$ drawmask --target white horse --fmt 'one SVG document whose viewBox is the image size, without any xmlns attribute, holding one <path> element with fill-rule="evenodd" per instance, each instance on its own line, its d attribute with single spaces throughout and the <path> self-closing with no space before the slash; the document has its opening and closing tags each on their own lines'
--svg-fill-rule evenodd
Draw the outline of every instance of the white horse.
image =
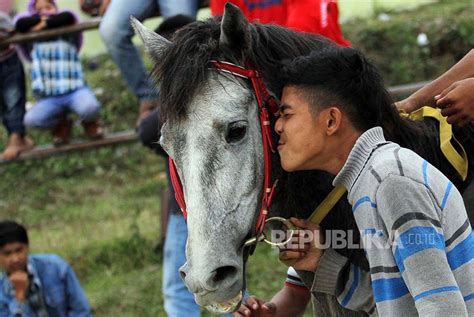
<svg viewBox="0 0 474 317">
<path fill-rule="evenodd" d="M 173 159 L 182 184 L 189 233 L 186 251 L 187 263 L 180 269 L 181 275 L 190 291 L 194 293 L 197 303 L 217 313 L 229 312 L 237 308 L 240 303 L 245 285 L 245 262 L 252 249 L 243 246 L 255 233 L 265 193 L 264 186 L 264 152 L 260 112 L 254 92 L 248 79 L 216 68 L 214 60 L 255 67 L 263 77 L 267 86 L 277 99 L 282 89 L 278 76 L 281 60 L 308 54 L 312 51 L 333 45 L 320 37 L 295 32 L 276 26 L 249 24 L 238 8 L 228 4 L 221 22 L 217 20 L 193 23 L 178 32 L 172 43 L 144 27 L 137 21 L 131 21 L 135 29 L 141 36 L 149 53 L 156 63 L 155 73 L 160 84 L 162 115 L 166 121 L 162 128 L 161 145 Z M 273 153 L 271 185 L 276 178 L 279 182 L 270 213 L 285 216 L 307 217 L 331 189 L 331 176 L 318 172 L 284 173 L 280 167 L 278 155 Z M 427 124 L 423 131 L 424 137 L 410 145 L 408 139 L 413 136 L 401 131 L 384 130 L 387 137 L 413 149 L 429 159 L 442 157 L 437 144 L 438 132 L 433 124 Z M 321 226 L 328 229 L 357 229 L 347 201 L 342 198 Z M 367 271 L 368 265 L 362 250 L 339 250 L 344 255 Z M 442 170 L 450 169 L 446 162 L 435 164 Z M 453 178 L 456 185 L 462 189 L 463 183 Z"/>
</svg>

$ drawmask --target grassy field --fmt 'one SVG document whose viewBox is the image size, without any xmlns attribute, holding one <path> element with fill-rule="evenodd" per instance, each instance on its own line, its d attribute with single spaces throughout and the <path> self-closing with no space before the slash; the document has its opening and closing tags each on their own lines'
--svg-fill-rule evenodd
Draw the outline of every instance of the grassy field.
<svg viewBox="0 0 474 317">
<path fill-rule="evenodd" d="M 128 146 L 105 148 L 95 151 L 15 164 L 0 165 L 0 219 L 12 218 L 27 224 L 30 231 L 33 252 L 51 252 L 60 254 L 72 264 L 78 275 L 94 309 L 95 315 L 100 317 L 119 316 L 141 317 L 146 316 L 164 316 L 161 288 L 161 255 L 154 250 L 161 229 L 159 223 L 160 207 L 159 192 L 166 185 L 163 171 L 164 161 L 137 143 Z M 84 58 L 87 79 L 104 105 L 102 117 L 108 131 L 120 131 L 133 127 L 137 111 L 137 102 L 124 86 L 120 73 L 108 57 L 104 55 L 92 57 L 87 53 Z M 250 259 L 248 270 L 249 293 L 268 299 L 282 286 L 286 268 L 278 263 L 274 250 L 262 245 Z M 349 16 L 367 3 L 384 3 L 399 8 L 414 1 L 368 1 L 340 0 L 342 16 Z M 97 33 L 87 32 L 96 38 L 86 40 L 86 50 L 96 54 L 101 50 Z M 50 136 L 47 132 L 29 131 L 38 144 L 50 143 Z M 62 0 L 62 4 L 73 7 L 77 4 L 76 0 Z M 0 144 L 5 144 L 6 137 L 4 130 L 0 128 Z M 74 137 L 80 137 L 82 132 L 79 126 L 74 128 Z M 417 12 L 412 12 L 408 19 L 416 19 Z"/>
</svg>

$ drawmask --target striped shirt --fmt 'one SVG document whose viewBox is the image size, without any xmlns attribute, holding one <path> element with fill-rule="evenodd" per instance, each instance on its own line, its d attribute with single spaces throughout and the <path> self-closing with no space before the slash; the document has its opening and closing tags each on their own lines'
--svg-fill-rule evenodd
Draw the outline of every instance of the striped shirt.
<svg viewBox="0 0 474 317">
<path fill-rule="evenodd" d="M 330 249 L 326 251 L 315 274 L 315 284 L 319 281 L 323 289 L 332 283 L 339 301 L 346 308 L 365 311 L 370 315 L 391 316 L 461 316 L 474 315 L 474 238 L 461 195 L 448 178 L 422 158 L 412 151 L 385 140 L 382 128 L 376 127 L 365 132 L 356 142 L 343 168 L 334 180 L 334 185 L 343 185 L 348 191 L 348 199 L 361 234 L 361 238 L 370 266 L 370 273 L 348 263 L 346 259 Z M 345 280 L 333 283 L 328 280 L 335 277 Z M 344 267 L 346 275 L 337 271 Z"/>
</svg>

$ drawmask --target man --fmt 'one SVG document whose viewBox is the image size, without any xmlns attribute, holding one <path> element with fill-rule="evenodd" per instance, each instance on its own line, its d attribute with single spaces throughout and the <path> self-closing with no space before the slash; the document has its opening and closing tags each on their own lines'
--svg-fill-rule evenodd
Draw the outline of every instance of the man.
<svg viewBox="0 0 474 317">
<path fill-rule="evenodd" d="M 4 272 L 0 272 L 0 316 L 29 317 L 45 317 L 49 316 L 72 317 L 84 317 L 91 316 L 91 311 L 86 297 L 71 267 L 57 255 L 49 254 L 41 254 L 29 255 L 29 242 L 26 229 L 21 225 L 12 221 L 0 221 L 0 268 Z"/>
<path fill-rule="evenodd" d="M 140 1 L 118 0 L 106 1 L 99 11 L 105 12 L 99 30 L 102 38 L 106 46 L 114 61 L 119 68 L 128 86 L 139 100 L 140 104 L 138 122 L 149 114 L 152 109 L 156 107 L 157 91 L 145 70 L 143 63 L 138 51 L 132 43 L 132 37 L 134 33 L 129 22 L 130 16 L 133 16 L 142 21 L 157 14 L 158 8 L 163 18 L 167 18 L 179 14 L 195 17 L 198 6 L 198 0 L 147 0 Z"/>
<path fill-rule="evenodd" d="M 280 115 L 274 128 L 280 136 L 278 149 L 285 171 L 320 170 L 335 174 L 334 185 L 346 188 L 370 267 L 370 272 L 364 272 L 331 249 L 322 250 L 313 244 L 308 249 L 283 251 L 280 258 L 286 261 L 294 258 L 293 268 L 315 274 L 310 291 L 335 295 L 343 307 L 380 316 L 443 316 L 447 315 L 466 316 L 474 313 L 474 237 L 460 193 L 444 175 L 415 153 L 385 140 L 384 133 L 391 133 L 378 126 L 388 121 L 401 128 L 405 127 L 392 105 L 377 70 L 356 49 L 338 48 L 299 58 L 286 67 Z M 299 227 L 318 233 L 317 227 L 303 220 L 292 220 Z"/>
</svg>

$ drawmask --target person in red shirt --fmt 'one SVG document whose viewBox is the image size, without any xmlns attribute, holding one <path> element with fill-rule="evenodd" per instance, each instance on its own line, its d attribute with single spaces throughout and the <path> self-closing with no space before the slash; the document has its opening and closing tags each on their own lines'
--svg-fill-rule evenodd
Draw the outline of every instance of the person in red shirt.
<svg viewBox="0 0 474 317">
<path fill-rule="evenodd" d="M 337 0 L 210 0 L 211 15 L 216 16 L 222 15 L 225 3 L 230 2 L 239 7 L 247 18 L 251 21 L 257 21 L 264 24 L 270 23 L 285 26 L 298 31 L 318 34 L 328 38 L 340 45 L 348 47 L 352 44 L 344 38 L 343 34 L 338 22 L 339 13 L 338 9 Z"/>
</svg>

